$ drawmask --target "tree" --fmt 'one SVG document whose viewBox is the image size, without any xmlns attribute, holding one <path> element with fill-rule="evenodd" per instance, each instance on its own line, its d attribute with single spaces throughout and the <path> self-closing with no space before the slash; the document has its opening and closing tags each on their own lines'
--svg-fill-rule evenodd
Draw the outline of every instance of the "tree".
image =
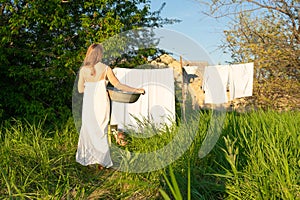
<svg viewBox="0 0 300 200">
<path fill-rule="evenodd" d="M 106 39 L 114 35 L 124 31 L 141 27 L 160 27 L 167 23 L 171 23 L 174 21 L 167 19 L 162 19 L 160 16 L 161 9 L 154 12 L 150 12 L 150 1 L 146 0 L 133 0 L 129 1 L 113 0 L 86 1 L 76 0 L 53 0 L 49 1 L 39 0 L 1 0 L 0 3 L 0 73 L 2 80 L 0 83 L 1 90 L 0 103 L 0 118 L 5 119 L 12 117 L 23 117 L 30 119 L 47 115 L 47 118 L 52 120 L 56 118 L 67 119 L 71 112 L 71 102 L 72 89 L 76 74 L 82 62 L 87 47 L 93 42 L 102 42 Z"/>
<path fill-rule="evenodd" d="M 255 79 L 253 103 L 261 107 L 271 107 L 281 109 L 291 108 L 298 109 L 300 104 L 299 100 L 300 76 L 299 78 L 300 66 L 300 22 L 299 24 L 300 5 L 299 0 L 279 0 L 275 1 L 249 0 L 233 0 L 229 1 L 217 0 L 210 3 L 210 10 L 209 15 L 216 17 L 231 17 L 231 23 L 228 30 L 224 31 L 226 39 L 222 48 L 230 53 L 234 62 L 255 62 Z"/>
</svg>

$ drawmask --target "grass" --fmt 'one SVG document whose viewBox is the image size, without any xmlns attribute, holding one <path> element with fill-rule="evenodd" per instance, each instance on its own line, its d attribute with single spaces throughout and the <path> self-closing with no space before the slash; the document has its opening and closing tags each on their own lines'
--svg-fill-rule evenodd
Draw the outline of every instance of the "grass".
<svg viewBox="0 0 300 200">
<path fill-rule="evenodd" d="M 189 147 L 186 151 L 180 153 L 175 162 L 171 162 L 162 168 L 157 165 L 157 169 L 149 172 L 130 173 L 125 171 L 109 170 L 98 171 L 95 166 L 85 167 L 74 162 L 78 139 L 78 134 L 72 120 L 60 127 L 48 129 L 44 122 L 33 124 L 16 120 L 4 123 L 1 128 L 0 141 L 0 199 L 142 199 L 177 199 L 208 199 L 300 199 L 300 134 L 300 112 L 253 111 L 246 113 L 227 113 L 223 126 L 222 133 L 216 145 L 208 155 L 200 159 L 198 153 L 209 127 L 211 112 L 202 112 L 194 118 L 181 126 L 174 125 L 159 131 L 154 128 L 155 134 L 148 138 L 130 137 L 129 144 L 112 152 L 112 157 L 119 160 L 120 167 L 129 167 L 133 163 L 139 163 L 143 161 L 123 153 L 129 150 L 137 155 L 142 152 L 150 152 L 161 149 L 165 146 L 175 141 L 165 153 L 173 154 L 183 143 Z M 169 160 L 160 160 L 156 157 L 152 157 L 158 162 L 165 164 Z"/>
</svg>

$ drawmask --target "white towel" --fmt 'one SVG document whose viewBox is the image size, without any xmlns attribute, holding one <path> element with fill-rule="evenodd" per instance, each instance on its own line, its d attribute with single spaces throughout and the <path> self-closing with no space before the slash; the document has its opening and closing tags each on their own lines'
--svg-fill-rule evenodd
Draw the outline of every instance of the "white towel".
<svg viewBox="0 0 300 200">
<path fill-rule="evenodd" d="M 132 128 L 138 128 L 138 124 L 134 117 L 137 117 L 140 121 L 146 120 L 150 121 L 158 126 L 162 124 L 167 124 L 175 120 L 175 102 L 174 83 L 174 79 L 173 70 L 169 68 L 163 69 L 133 69 L 115 68 L 114 71 L 117 77 L 121 83 L 134 87 L 143 88 L 145 89 L 145 95 L 141 95 L 138 101 L 134 103 L 124 103 L 112 102 L 111 124 L 118 124 L 119 129 L 125 129 L 127 125 Z"/>
<path fill-rule="evenodd" d="M 229 84 L 230 96 L 230 100 L 243 97 L 252 96 L 253 84 L 253 83 L 254 63 L 247 63 L 243 64 L 240 64 L 230 65 L 229 70 Z"/>
<path fill-rule="evenodd" d="M 226 94 L 229 75 L 229 66 L 227 65 L 217 65 L 215 66 L 207 66 L 205 69 L 203 79 L 203 89 L 205 92 L 205 103 L 220 104 L 229 102 L 228 101 L 227 94 Z"/>
</svg>

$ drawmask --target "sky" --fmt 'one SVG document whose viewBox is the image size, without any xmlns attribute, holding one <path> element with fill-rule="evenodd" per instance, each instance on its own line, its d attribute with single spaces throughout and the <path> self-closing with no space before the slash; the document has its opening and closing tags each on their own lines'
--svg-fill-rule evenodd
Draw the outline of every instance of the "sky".
<svg viewBox="0 0 300 200">
<path fill-rule="evenodd" d="M 195 0 L 151 0 L 151 7 L 152 11 L 158 10 L 165 1 L 166 4 L 161 13 L 161 17 L 173 18 L 177 19 L 182 20 L 180 23 L 176 23 L 171 25 L 166 25 L 162 27 L 168 31 L 174 31 L 175 35 L 180 35 L 184 36 L 200 46 L 204 50 L 201 52 L 198 51 L 196 56 L 191 56 L 191 60 L 207 61 L 211 64 L 226 64 L 226 61 L 230 61 L 230 56 L 222 52 L 218 47 L 225 40 L 223 32 L 226 28 L 228 21 L 225 19 L 215 19 L 206 15 L 202 13 L 203 9 L 208 9 Z M 177 41 L 177 45 L 185 45 L 184 41 L 179 39 L 173 41 Z M 181 54 L 187 54 L 189 53 L 183 52 Z M 202 54 L 206 54 L 205 56 Z"/>
</svg>

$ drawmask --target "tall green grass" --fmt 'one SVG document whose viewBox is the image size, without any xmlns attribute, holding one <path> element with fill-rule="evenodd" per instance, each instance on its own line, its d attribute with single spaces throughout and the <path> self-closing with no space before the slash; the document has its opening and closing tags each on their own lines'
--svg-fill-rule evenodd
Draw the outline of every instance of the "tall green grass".
<svg viewBox="0 0 300 200">
<path fill-rule="evenodd" d="M 198 156 L 198 152 L 207 133 L 211 116 L 211 111 L 199 113 L 194 119 L 179 127 L 175 125 L 167 129 L 159 130 L 153 129 L 153 136 L 149 138 L 138 138 L 128 135 L 129 143 L 124 149 L 137 152 L 150 152 L 161 148 L 172 140 L 178 135 L 178 131 L 184 131 L 187 136 L 195 135 L 194 139 L 186 152 L 167 167 L 150 172 L 140 173 L 121 172 L 112 169 L 108 170 L 98 171 L 96 166 L 85 167 L 74 162 L 78 139 L 78 134 L 72 120 L 68 122 L 62 127 L 48 129 L 44 122 L 32 124 L 16 120 L 6 123 L 1 127 L 0 142 L 0 199 L 157 199 L 182 197 L 182 199 L 300 199 L 300 148 L 300 116 L 299 112 L 256 111 L 245 113 L 227 113 L 222 133 L 216 145 L 208 155 L 201 159 Z M 126 160 L 126 155 L 118 155 L 122 157 Z M 197 125 L 196 131 L 192 125 Z"/>
<path fill-rule="evenodd" d="M 222 168 L 223 173 L 215 174 L 226 180 L 225 182 L 226 192 L 230 197 L 238 199 L 300 199 L 300 145 L 300 117 L 299 112 L 280 112 L 269 111 L 267 112 L 260 111 L 244 114 L 231 114 L 229 116 L 223 138 L 224 143 L 219 145 L 223 153 L 225 160 L 216 161 Z"/>
<path fill-rule="evenodd" d="M 0 137 L 0 199 L 99 199 L 124 199 L 128 198 L 139 199 L 150 198 L 155 197 L 158 193 L 160 178 L 160 174 L 156 173 L 146 174 L 131 174 L 110 170 L 99 171 L 96 165 L 85 167 L 75 162 L 75 157 L 78 139 L 78 133 L 71 119 L 62 129 L 58 127 L 54 130 L 49 130 L 43 121 L 33 125 L 29 123 L 18 121 L 14 121 L 7 123 L 2 127 Z"/>
<path fill-rule="evenodd" d="M 211 153 L 203 159 L 195 159 L 191 166 L 192 176 L 191 190 L 193 198 L 198 199 L 300 199 L 300 139 L 300 116 L 299 112 L 256 111 L 242 114 L 238 113 L 228 113 L 224 125 L 222 134 L 217 144 Z M 178 183 L 181 189 L 181 194 L 189 194 L 185 189 L 190 180 L 186 176 L 187 165 L 180 164 L 185 167 L 182 174 L 176 166 Z M 170 187 L 170 195 L 175 199 L 180 199 L 177 194 L 173 194 L 174 187 L 167 183 L 167 188 Z M 197 150 L 192 147 L 183 160 L 184 163 L 188 160 L 188 156 Z M 177 176 L 173 169 L 170 173 L 169 181 L 172 180 Z M 195 141 L 196 146 L 202 143 L 200 141 Z"/>
</svg>

